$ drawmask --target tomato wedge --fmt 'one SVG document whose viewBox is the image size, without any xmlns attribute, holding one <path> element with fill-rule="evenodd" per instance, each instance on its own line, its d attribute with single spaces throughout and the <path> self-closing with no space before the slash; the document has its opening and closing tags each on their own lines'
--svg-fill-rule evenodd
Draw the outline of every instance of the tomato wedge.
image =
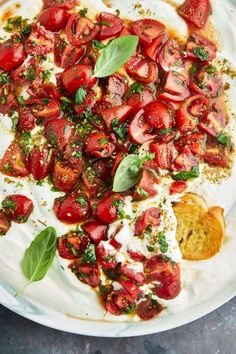
<svg viewBox="0 0 236 354">
<path fill-rule="evenodd" d="M 200 123 L 198 127 L 205 132 L 210 135 L 216 137 L 220 134 L 225 127 L 227 123 L 227 118 L 225 113 L 219 104 L 215 102 L 214 104 L 213 102 L 211 109 L 204 114 L 201 119 Z"/>
<path fill-rule="evenodd" d="M 153 41 L 158 37 L 164 32 L 165 32 L 166 28 L 163 24 L 155 20 L 151 19 L 142 19 L 144 20 L 139 20 L 132 23 L 132 29 L 135 34 L 139 37 L 140 43 L 142 46 L 147 47 L 151 45 L 152 45 Z"/>
<path fill-rule="evenodd" d="M 154 99 L 155 101 L 154 94 L 154 93 L 151 88 L 147 87 L 143 87 L 141 93 L 132 93 L 129 95 L 128 96 L 126 101 L 127 105 L 131 106 L 134 113 L 138 111 L 148 104 L 148 103 L 153 101 Z"/>
<path fill-rule="evenodd" d="M 21 64 L 22 64 L 26 57 L 23 45 L 21 43 L 17 44 L 15 44 L 10 41 L 3 42 L 5 43 L 0 44 L 0 68 L 7 72 L 17 67 Z"/>
<path fill-rule="evenodd" d="M 219 73 L 214 66 L 210 65 L 202 65 L 196 74 L 192 79 L 192 82 L 190 86 L 192 90 L 193 90 L 199 94 L 210 96 L 211 98 L 215 98 L 220 96 L 222 94 L 223 90 L 223 83 Z"/>
<path fill-rule="evenodd" d="M 142 56 L 134 56 L 136 57 L 131 57 L 131 59 L 125 64 L 125 68 L 127 72 L 131 77 L 140 82 L 147 84 L 149 84 L 158 79 L 158 69 L 156 63 L 153 62 L 147 59 Z"/>
<path fill-rule="evenodd" d="M 168 129 L 172 126 L 174 118 L 174 109 L 171 109 L 170 105 L 166 105 L 168 104 L 159 100 L 160 101 L 153 101 L 147 104 L 144 108 L 144 114 L 145 120 L 152 128 L 159 129 Z"/>
<path fill-rule="evenodd" d="M 4 174 L 9 176 L 18 177 L 24 177 L 29 176 L 29 171 L 27 167 L 26 159 L 18 144 L 14 142 L 10 144 L 10 145 L 7 149 L 3 157 L 0 161 L 0 171 Z"/>
<path fill-rule="evenodd" d="M 210 0 L 185 0 L 185 2 L 180 6 L 178 10 L 180 15 L 189 22 L 199 28 L 203 28 L 205 25 L 207 21 L 210 14 L 211 8 Z"/>
<path fill-rule="evenodd" d="M 114 151 L 115 150 L 115 146 L 113 142 L 111 141 L 110 136 L 104 133 L 90 133 L 86 139 L 85 148 L 86 153 L 93 156 L 101 158 L 106 158 L 110 156 Z"/>
<path fill-rule="evenodd" d="M 47 140 L 52 146 L 62 151 L 65 147 L 66 146 L 71 143 L 74 137 L 75 129 L 75 125 L 71 122 L 65 119 L 53 119 L 48 121 L 45 125 L 45 129 L 44 133 Z"/>
<path fill-rule="evenodd" d="M 54 37 L 52 33 L 47 31 L 42 27 L 39 26 L 35 24 L 32 24 L 32 31 L 28 38 L 26 39 L 25 44 L 25 50 L 27 54 L 34 55 L 44 55 L 49 53 L 53 50 L 54 44 Z"/>
<path fill-rule="evenodd" d="M 41 118 L 47 120 L 54 118 L 58 118 L 60 116 L 61 112 L 59 103 L 57 101 L 46 98 L 42 98 L 44 99 L 30 99 L 25 101 L 25 103 L 29 108 L 30 106 L 31 111 L 36 118 Z"/>
<path fill-rule="evenodd" d="M 39 14 L 38 19 L 39 23 L 43 26 L 44 26 L 46 30 L 53 32 L 58 32 L 64 29 L 65 28 L 69 17 L 69 13 L 62 8 L 56 7 L 51 7 L 44 10 Z"/>
<path fill-rule="evenodd" d="M 111 129 L 111 126 L 113 119 L 117 119 L 122 123 L 123 123 L 129 118 L 130 114 L 132 111 L 132 107 L 124 104 L 122 105 L 106 109 L 101 112 L 101 114 L 105 122 L 108 129 Z"/>
<path fill-rule="evenodd" d="M 178 44 L 175 40 L 169 40 L 163 47 L 160 52 L 158 56 L 158 61 L 161 67 L 164 71 L 168 72 L 172 70 L 176 70 L 183 65 L 183 61 L 181 53 L 181 50 Z"/>
<path fill-rule="evenodd" d="M 52 181 L 54 186 L 61 191 L 65 193 L 69 193 L 73 191 L 78 183 L 80 174 L 79 172 L 66 165 L 60 161 L 59 162 L 58 160 L 54 166 L 52 174 Z"/>
<path fill-rule="evenodd" d="M 159 183 L 159 175 L 158 177 L 159 172 L 157 164 L 153 161 L 150 161 L 145 163 L 144 164 L 143 166 L 141 178 L 139 182 L 136 186 L 133 197 L 136 200 L 144 200 L 148 198 L 156 196 L 158 192 L 155 185 Z"/>
<path fill-rule="evenodd" d="M 42 180 L 48 176 L 52 169 L 55 158 L 55 151 L 51 149 L 49 150 L 47 146 L 48 145 L 45 145 L 41 147 L 35 147 L 31 150 L 29 158 L 29 169 L 34 179 L 38 181 Z"/>
<path fill-rule="evenodd" d="M 193 154 L 189 147 L 187 145 L 180 154 L 175 160 L 171 167 L 172 170 L 175 171 L 191 171 L 194 167 L 198 167 L 199 163 L 199 157 Z"/>
<path fill-rule="evenodd" d="M 88 221 L 88 222 L 82 225 L 83 230 L 87 233 L 92 242 L 97 246 L 100 242 L 106 239 L 107 229 L 107 225 L 102 224 L 96 221 Z"/>
<path fill-rule="evenodd" d="M 153 207 L 148 209 L 144 212 L 142 214 L 136 221 L 135 226 L 135 235 L 140 235 L 145 231 L 147 227 L 152 226 L 159 226 L 160 224 L 160 212 L 159 208 L 158 208 Z"/>
<path fill-rule="evenodd" d="M 171 184 L 169 192 L 170 192 L 170 195 L 176 194 L 184 192 L 187 187 L 187 183 L 183 181 L 176 181 Z"/>
<path fill-rule="evenodd" d="M 63 84 L 67 91 L 73 94 L 81 87 L 83 86 L 88 90 L 90 89 L 96 84 L 97 80 L 95 77 L 92 77 L 92 67 L 87 65 L 82 64 L 78 64 L 68 68 L 62 73 L 62 80 Z"/>
<path fill-rule="evenodd" d="M 138 144 L 142 144 L 147 141 L 150 140 L 154 139 L 156 136 L 156 134 L 152 132 L 152 130 L 151 126 L 146 123 L 144 113 L 145 115 L 145 113 L 144 109 L 141 109 L 134 117 L 129 126 L 129 134 L 133 142 L 137 143 Z"/>
<path fill-rule="evenodd" d="M 99 35 L 99 40 L 102 40 L 113 37 L 118 36 L 119 34 L 122 30 L 124 26 L 123 22 L 121 19 L 111 13 L 103 12 L 99 15 L 98 20 L 98 25 L 99 23 L 101 29 Z"/>
<path fill-rule="evenodd" d="M 162 33 L 155 39 L 151 45 L 146 48 L 145 49 L 143 52 L 144 55 L 150 59 L 154 61 L 157 61 L 158 59 L 158 55 L 163 45 L 164 44 L 165 44 L 168 39 L 167 35 L 166 33 Z"/>
<path fill-rule="evenodd" d="M 190 92 L 188 88 L 188 82 L 185 76 L 175 71 L 171 71 L 167 74 L 163 88 L 164 92 L 159 95 L 160 98 L 164 100 L 176 102 L 181 102 L 183 101 L 190 96 Z"/>
<path fill-rule="evenodd" d="M 139 303 L 137 307 L 137 315 L 143 320 L 149 320 L 155 317 L 164 309 L 162 305 L 160 305 L 156 300 L 150 299 L 145 300 L 140 302 Z"/>
<path fill-rule="evenodd" d="M 154 159 L 158 166 L 159 167 L 163 169 L 169 169 L 177 153 L 175 148 L 172 142 L 171 142 L 167 144 L 165 143 L 151 143 L 150 145 L 150 149 L 155 155 L 155 159 Z"/>
<path fill-rule="evenodd" d="M 84 283 L 94 288 L 99 286 L 100 280 L 99 268 L 98 268 L 97 264 L 91 263 L 86 262 L 86 263 L 75 261 L 69 267 L 79 280 Z"/>
<path fill-rule="evenodd" d="M 61 257 L 65 259 L 74 260 L 82 255 L 85 250 L 90 243 L 90 241 L 88 237 L 84 235 L 80 235 L 79 233 L 72 231 L 67 234 L 57 239 L 57 247 L 60 258 Z"/>
<path fill-rule="evenodd" d="M 22 108 L 20 108 L 18 112 L 19 116 L 18 122 L 17 125 L 18 130 L 22 132 L 24 131 L 28 131 L 29 132 L 34 129 L 35 125 L 35 117 L 32 113 L 30 109 L 31 108 L 24 107 Z"/>
<path fill-rule="evenodd" d="M 66 26 L 66 32 L 67 38 L 70 44 L 74 46 L 78 47 L 92 41 L 97 35 L 98 34 L 100 30 L 99 26 L 98 26 L 88 19 L 84 17 L 79 17 L 81 16 L 77 13 L 73 13 L 75 14 L 71 14 Z"/>
<path fill-rule="evenodd" d="M 217 48 L 215 44 L 210 40 L 197 33 L 192 33 L 189 39 L 188 40 L 186 47 L 186 57 L 188 58 L 197 60 L 210 62 L 214 60 L 216 56 L 217 50 Z"/>
<path fill-rule="evenodd" d="M 123 200 L 122 196 L 116 193 L 110 193 L 102 199 L 99 203 L 97 208 L 98 216 L 101 222 L 105 224 L 109 224 L 117 220 L 118 216 L 118 202 Z"/>
<path fill-rule="evenodd" d="M 65 40 L 58 36 L 57 35 L 55 41 L 54 56 L 54 60 L 56 65 L 60 67 L 65 69 L 69 67 L 74 65 L 76 63 L 82 58 L 86 51 L 86 48 L 82 46 L 78 48 L 71 45 L 66 42 Z"/>
<path fill-rule="evenodd" d="M 34 206 L 32 200 L 25 196 L 20 194 L 15 194 L 13 195 L 7 196 L 2 202 L 3 209 L 4 213 L 8 218 L 8 219 L 17 223 L 25 223 L 28 219 L 33 210 Z"/>
<path fill-rule="evenodd" d="M 127 291 L 125 290 L 114 290 L 108 295 L 107 300 L 105 303 L 105 307 L 107 311 L 113 315 L 118 315 L 130 313 L 134 311 L 135 310 L 134 301 Z"/>
<path fill-rule="evenodd" d="M 223 145 L 218 143 L 215 139 L 212 138 L 207 140 L 207 146 L 204 154 L 203 155 L 204 160 L 209 164 L 213 166 L 225 167 L 229 167 L 230 165 L 230 159 L 231 147 L 227 145 Z"/>
</svg>

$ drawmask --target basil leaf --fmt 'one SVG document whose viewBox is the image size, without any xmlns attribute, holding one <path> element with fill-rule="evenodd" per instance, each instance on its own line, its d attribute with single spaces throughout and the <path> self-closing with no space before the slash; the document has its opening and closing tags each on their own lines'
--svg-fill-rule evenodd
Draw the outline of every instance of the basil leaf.
<svg viewBox="0 0 236 354">
<path fill-rule="evenodd" d="M 222 132 L 222 133 L 219 134 L 217 138 L 217 140 L 220 144 L 225 145 L 227 145 L 232 146 L 232 142 L 229 136 L 226 134 Z"/>
<path fill-rule="evenodd" d="M 125 36 L 117 38 L 111 41 L 111 42 L 107 47 L 102 50 L 96 62 L 94 70 L 94 77 L 101 78 L 109 76 L 115 73 L 122 65 L 128 61 L 134 52 L 138 44 L 139 40 L 137 36 L 129 35 L 130 36 Z"/>
<path fill-rule="evenodd" d="M 22 290 L 18 291 L 16 295 L 19 295 L 27 286 L 33 282 L 39 281 L 43 279 L 51 265 L 53 261 L 55 255 L 56 249 L 56 242 L 57 238 L 56 231 L 53 227 L 48 227 L 41 232 L 37 236 L 31 243 L 29 247 L 25 252 L 24 257 L 21 263 L 21 267 L 24 274 L 28 280 L 28 282 Z"/>
<path fill-rule="evenodd" d="M 127 156 L 123 159 L 119 165 L 114 178 L 113 187 L 113 191 L 116 192 L 122 192 L 127 190 L 135 186 L 139 181 L 141 177 L 142 161 L 137 155 L 133 154 Z"/>
<path fill-rule="evenodd" d="M 80 87 L 77 91 L 75 97 L 75 102 L 79 105 L 81 105 L 85 99 L 87 95 L 87 92 L 85 88 L 84 87 Z"/>
<path fill-rule="evenodd" d="M 172 175 L 172 177 L 174 180 L 178 180 L 185 181 L 190 179 L 199 177 L 199 169 L 197 167 L 193 167 L 191 171 L 183 171 L 178 173 L 174 175 Z"/>
</svg>

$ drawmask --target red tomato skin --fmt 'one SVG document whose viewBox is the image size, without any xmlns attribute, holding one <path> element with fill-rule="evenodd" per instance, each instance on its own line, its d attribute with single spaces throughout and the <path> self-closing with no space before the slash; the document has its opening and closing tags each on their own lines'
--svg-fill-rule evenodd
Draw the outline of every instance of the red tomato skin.
<svg viewBox="0 0 236 354">
<path fill-rule="evenodd" d="M 167 143 L 169 144 L 163 143 L 162 144 L 156 143 L 151 143 L 150 145 L 150 149 L 155 155 L 155 159 L 154 159 L 158 166 L 159 167 L 163 169 L 169 169 L 171 164 L 174 160 L 176 153 L 173 143 Z"/>
<path fill-rule="evenodd" d="M 39 181 L 47 177 L 49 174 L 52 168 L 55 158 L 55 151 L 53 150 L 50 152 L 47 147 L 48 146 L 43 146 L 42 148 L 36 147 L 33 148 L 30 154 L 28 164 L 29 162 L 29 168 L 30 172 L 35 180 Z"/>
<path fill-rule="evenodd" d="M 185 147 L 188 147 L 190 150 L 194 155 L 201 156 L 204 151 L 205 147 L 206 140 L 207 138 L 206 134 L 202 133 L 193 133 L 185 135 L 184 135 L 177 140 L 176 140 L 175 144 L 174 144 L 179 153 L 183 151 Z"/>
<path fill-rule="evenodd" d="M 107 225 L 102 224 L 96 221 L 89 221 L 82 225 L 83 230 L 87 233 L 92 242 L 97 246 L 100 242 L 106 239 L 107 229 Z"/>
<path fill-rule="evenodd" d="M 144 108 L 144 116 L 147 123 L 152 127 L 156 129 L 169 129 L 172 125 L 173 121 L 174 111 L 172 112 L 165 102 L 159 101 L 155 101 L 148 103 Z"/>
<path fill-rule="evenodd" d="M 151 127 L 145 122 L 144 113 L 145 113 L 144 109 L 140 109 L 142 110 L 138 111 L 132 120 L 129 126 L 129 134 L 131 138 L 131 140 L 137 144 L 142 144 L 147 141 L 154 139 L 156 136 L 156 134 L 151 133 Z"/>
<path fill-rule="evenodd" d="M 52 179 L 53 185 L 61 191 L 65 193 L 69 193 L 73 191 L 76 187 L 77 186 L 80 174 L 76 171 L 74 170 L 70 167 L 64 164 L 60 161 L 57 161 L 53 169 Z"/>
<path fill-rule="evenodd" d="M 207 38 L 197 33 L 192 33 L 189 39 L 188 40 L 186 47 L 186 57 L 192 60 L 201 60 L 194 52 L 195 47 L 196 48 L 203 48 L 208 52 L 208 56 L 206 60 L 204 61 L 210 62 L 214 60 L 216 56 L 217 50 L 217 48 L 214 42 Z"/>
<path fill-rule="evenodd" d="M 131 77 L 140 82 L 145 84 L 149 84 L 157 80 L 158 76 L 158 69 L 157 64 L 147 59 L 142 56 L 134 56 L 125 64 L 125 68 L 127 72 Z"/>
<path fill-rule="evenodd" d="M 157 316 L 164 308 L 164 307 L 154 300 L 150 299 L 147 299 L 147 300 L 139 302 L 138 306 L 137 307 L 137 315 L 143 320 L 149 320 Z"/>
<path fill-rule="evenodd" d="M 122 196 L 118 194 L 114 193 L 110 193 L 99 202 L 97 210 L 98 213 L 98 217 L 102 223 L 106 224 L 110 224 L 117 220 L 117 208 L 115 204 L 116 200 L 123 200 Z"/>
<path fill-rule="evenodd" d="M 128 106 L 129 105 L 122 104 L 122 105 L 106 109 L 101 112 L 101 114 L 105 122 L 108 129 L 110 130 L 113 119 L 117 119 L 122 123 L 124 123 L 129 117 L 132 111 L 132 107 Z"/>
<path fill-rule="evenodd" d="M 158 174 L 159 173 L 157 164 L 153 161 L 145 162 L 143 166 L 141 178 L 135 189 L 133 197 L 136 200 L 143 200 L 152 197 L 157 196 L 158 192 L 155 187 L 155 184 L 159 183 L 159 179 Z"/>
<path fill-rule="evenodd" d="M 51 99 L 45 103 L 45 99 L 33 98 L 35 99 L 30 99 L 25 101 L 25 105 L 31 106 L 31 110 L 33 114 L 36 118 L 42 118 L 43 120 L 47 120 L 59 118 L 61 111 L 59 103 L 56 101 Z"/>
<path fill-rule="evenodd" d="M 135 224 L 135 235 L 140 235 L 145 231 L 148 226 L 159 226 L 160 224 L 160 212 L 159 208 L 158 208 L 153 207 L 148 209 L 144 212 L 141 215 L 137 220 Z"/>
<path fill-rule="evenodd" d="M 33 210 L 34 206 L 32 200 L 20 194 L 15 194 L 13 195 L 7 196 L 2 202 L 4 214 L 12 221 L 16 222 L 17 223 L 25 223 L 28 219 Z M 7 202 L 11 202 L 12 206 L 10 207 L 3 205 Z"/>
<path fill-rule="evenodd" d="M 204 161 L 213 166 L 225 167 L 229 167 L 230 163 L 230 158 L 231 150 L 230 146 L 224 146 L 220 144 L 219 144 L 212 138 L 208 139 L 206 149 L 203 155 Z"/>
<path fill-rule="evenodd" d="M 75 132 L 75 127 L 73 123 L 65 119 L 52 119 L 54 120 L 49 120 L 45 125 L 45 129 L 44 133 L 47 140 L 53 147 L 57 147 L 59 150 L 63 150 L 65 146 L 69 144 L 72 140 L 74 136 Z"/>
<path fill-rule="evenodd" d="M 161 283 L 161 285 L 164 285 L 172 283 L 172 282 L 180 279 L 180 269 L 178 264 L 165 259 L 166 258 L 161 255 L 157 255 L 159 256 L 153 256 L 146 262 L 145 267 L 145 271 L 147 279 L 150 282 L 157 281 Z"/>
<path fill-rule="evenodd" d="M 137 300 L 142 296 L 142 292 L 138 285 L 137 286 L 134 282 L 127 280 L 119 280 L 119 282 L 123 288 L 123 289 L 127 291 L 133 300 Z"/>
<path fill-rule="evenodd" d="M 69 42 L 72 46 L 78 47 L 82 45 L 84 45 L 90 42 L 96 37 L 100 30 L 99 26 L 95 24 L 91 21 L 88 19 L 84 17 L 79 17 L 81 16 L 77 13 L 72 13 L 70 16 L 66 26 L 66 32 L 67 38 Z"/>
<path fill-rule="evenodd" d="M 159 94 L 159 98 L 167 101 L 176 102 L 181 102 L 183 101 L 190 96 L 190 92 L 188 86 L 188 82 L 185 76 L 177 72 L 171 72 L 171 71 L 167 73 L 164 84 L 163 89 L 164 92 Z"/>
<path fill-rule="evenodd" d="M 24 131 L 28 131 L 29 132 L 34 129 L 35 125 L 35 118 L 30 109 L 25 107 L 24 108 L 20 108 L 18 112 L 19 113 L 19 117 L 17 125 L 17 129 L 22 132 Z"/>
<path fill-rule="evenodd" d="M 209 0 L 185 0 L 185 2 L 179 7 L 178 11 L 181 16 L 189 22 L 200 29 L 204 27 L 207 21 L 210 14 L 211 9 L 211 5 Z"/>
<path fill-rule="evenodd" d="M 53 32 L 58 32 L 64 29 L 66 26 L 69 16 L 68 12 L 66 11 L 62 8 L 55 7 L 51 7 L 42 11 L 38 17 L 38 20 L 41 25 L 45 27 L 46 30 Z"/>
<path fill-rule="evenodd" d="M 123 21 L 113 14 L 107 12 L 103 12 L 99 15 L 98 20 L 98 22 L 102 23 L 103 22 L 107 22 L 113 25 L 109 26 L 103 25 L 101 25 L 101 29 L 98 37 L 100 41 L 101 40 L 102 40 L 113 37 L 118 36 L 119 34 L 122 30 L 124 26 Z"/>
<path fill-rule="evenodd" d="M 165 44 L 160 51 L 158 55 L 158 61 L 162 69 L 166 72 L 168 72 L 172 70 L 175 70 L 181 66 L 182 66 L 183 62 L 181 52 L 181 50 L 176 40 L 169 40 L 169 41 L 165 43 Z"/>
<path fill-rule="evenodd" d="M 227 123 L 227 118 L 225 113 L 221 107 L 218 103 L 213 103 L 212 108 L 212 109 L 205 113 L 201 118 L 200 125 L 199 123 L 198 127 L 209 135 L 216 137 L 222 132 L 225 127 Z"/>
<path fill-rule="evenodd" d="M 145 47 L 152 45 L 153 41 L 158 37 L 164 32 L 165 32 L 166 27 L 161 23 L 155 20 L 151 19 L 145 19 L 141 20 L 138 20 L 132 23 L 132 30 L 139 38 L 140 44 Z"/>
<path fill-rule="evenodd" d="M 82 64 L 78 64 L 68 68 L 62 73 L 62 80 L 63 84 L 68 92 L 72 94 L 74 94 L 78 89 L 84 85 L 87 90 L 91 89 L 96 83 L 97 81 L 96 77 L 92 77 L 92 67 L 87 65 Z"/>
<path fill-rule="evenodd" d="M 9 230 L 11 226 L 9 221 L 6 216 L 2 210 L 0 210 L 0 236 L 2 236 L 6 235 Z"/>
<path fill-rule="evenodd" d="M 74 224 L 79 223 L 86 220 L 89 217 L 90 213 L 90 206 L 88 202 L 87 197 L 85 194 L 80 193 L 78 194 L 73 194 L 65 198 L 60 198 L 56 199 L 54 203 L 53 210 L 57 218 L 62 222 L 68 224 Z M 85 205 L 83 205 L 77 201 L 75 200 L 80 197 L 82 196 L 83 197 L 85 201 Z"/>
<path fill-rule="evenodd" d="M 8 41 L 3 43 L 0 46 L 0 68 L 8 72 L 13 69 L 14 69 L 24 62 L 23 61 L 26 59 L 26 56 L 23 45 L 19 43 L 20 44 L 13 44 Z"/>
<path fill-rule="evenodd" d="M 153 91 L 148 87 L 143 87 L 143 89 L 141 93 L 135 93 L 128 97 L 126 101 L 126 104 L 132 107 L 133 114 L 134 113 L 135 113 L 142 109 L 144 107 L 150 102 L 154 101 L 155 100 Z"/>
<path fill-rule="evenodd" d="M 166 33 L 162 33 L 155 39 L 151 45 L 146 48 L 145 49 L 143 52 L 144 55 L 150 59 L 154 61 L 157 61 L 158 57 L 158 55 L 162 47 L 166 42 L 168 38 Z"/>
<path fill-rule="evenodd" d="M 47 31 L 42 27 L 39 26 L 35 24 L 32 24 L 32 31 L 29 37 L 26 39 L 25 44 L 25 50 L 27 54 L 34 55 L 45 55 L 49 53 L 53 50 L 54 46 L 54 37 L 52 33 Z M 37 43 L 37 45 L 34 44 Z"/>
<path fill-rule="evenodd" d="M 55 64 L 61 68 L 67 69 L 68 68 L 72 66 L 80 60 L 81 60 L 84 55 L 86 51 L 86 47 L 82 46 L 78 48 L 69 44 L 64 40 L 59 37 L 61 36 L 56 36 L 55 42 L 54 53 L 54 60 Z"/>
<path fill-rule="evenodd" d="M 171 195 L 179 193 L 182 193 L 187 187 L 187 183 L 183 181 L 176 181 L 171 184 L 169 192 L 170 192 L 170 196 Z"/>
<path fill-rule="evenodd" d="M 79 280 L 93 288 L 95 288 L 99 286 L 100 280 L 99 268 L 98 268 L 97 264 L 90 263 L 86 262 L 86 263 L 75 261 L 69 267 Z"/>
<path fill-rule="evenodd" d="M 41 73 L 41 69 L 38 64 L 39 64 L 39 60 L 36 58 L 30 58 L 29 60 L 25 61 L 19 66 L 15 69 L 10 71 L 10 75 L 14 83 L 18 84 L 21 86 L 26 84 L 30 84 L 32 85 L 36 84 L 40 81 L 41 81 L 40 75 Z M 34 78 L 33 80 L 29 80 L 25 75 L 25 73 L 30 69 L 34 71 Z"/>
<path fill-rule="evenodd" d="M 85 150 L 88 155 L 91 155 L 95 157 L 104 158 L 111 156 L 115 149 L 115 146 L 108 135 L 104 133 L 99 133 L 93 132 L 95 133 L 90 133 L 87 137 L 85 144 Z"/>
<path fill-rule="evenodd" d="M 96 248 L 96 256 L 98 264 L 100 264 L 103 268 L 108 269 L 114 269 L 118 264 L 118 263 L 115 257 L 115 248 L 112 250 L 107 251 L 104 246 L 103 243 L 104 242 L 100 242 L 98 246 Z"/>
<path fill-rule="evenodd" d="M 131 268 L 130 268 L 125 264 L 123 264 L 118 270 L 118 279 L 124 279 L 129 280 L 134 282 L 138 285 L 142 285 L 146 284 L 146 278 L 144 274 L 144 273 L 135 271 Z"/>
<path fill-rule="evenodd" d="M 142 254 L 138 252 L 134 251 L 130 249 L 129 248 L 128 253 L 130 258 L 136 262 L 145 262 L 146 260 L 146 259 L 145 255 Z"/>
<path fill-rule="evenodd" d="M 57 241 L 57 247 L 60 258 L 61 257 L 65 259 L 74 260 L 81 256 L 90 243 L 90 241 L 87 236 L 82 236 L 77 234 L 72 232 L 64 236 L 58 238 Z M 72 247 L 70 246 L 73 246 L 73 250 L 72 252 Z"/>
<path fill-rule="evenodd" d="M 119 315 L 127 313 L 133 306 L 134 305 L 134 301 L 127 291 L 123 290 L 114 290 L 108 295 L 107 300 L 105 303 L 105 307 L 107 311 L 113 315 L 115 315 L 119 316 Z"/>
<path fill-rule="evenodd" d="M 155 286 L 153 290 L 155 294 L 159 297 L 163 299 L 169 300 L 173 299 L 178 296 L 181 290 L 181 283 L 179 279 L 177 279 L 177 280 L 170 283 L 171 284 L 167 284 L 160 286 Z"/>
<path fill-rule="evenodd" d="M 59 0 L 43 0 L 45 7 L 57 7 L 62 8 L 66 10 L 70 10 L 74 8 L 76 6 L 77 2 L 77 0 L 67 0 L 63 1 Z"/>
<path fill-rule="evenodd" d="M 10 144 L 10 145 L 7 149 L 3 157 L 0 161 L 0 170 L 3 174 L 14 177 L 26 177 L 30 174 L 28 169 L 27 166 L 25 157 L 22 152 L 19 146 L 14 142 Z"/>
</svg>

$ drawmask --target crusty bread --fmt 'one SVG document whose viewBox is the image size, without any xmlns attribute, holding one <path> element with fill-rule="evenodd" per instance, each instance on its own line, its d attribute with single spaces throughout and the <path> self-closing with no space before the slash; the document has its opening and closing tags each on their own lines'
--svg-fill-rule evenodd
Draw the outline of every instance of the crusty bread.
<svg viewBox="0 0 236 354">
<path fill-rule="evenodd" d="M 220 250 L 225 231 L 225 226 L 223 214 L 224 210 L 219 207 L 213 207 L 208 209 L 207 205 L 203 198 L 191 193 L 187 193 L 179 202 L 174 204 L 174 210 L 177 220 L 177 229 L 176 236 L 183 258 L 187 260 L 205 260 L 215 255 Z"/>
</svg>

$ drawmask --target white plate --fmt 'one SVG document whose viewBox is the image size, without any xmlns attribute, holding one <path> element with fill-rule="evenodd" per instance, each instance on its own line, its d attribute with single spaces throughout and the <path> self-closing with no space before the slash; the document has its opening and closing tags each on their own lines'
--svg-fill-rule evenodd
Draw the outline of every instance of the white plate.
<svg viewBox="0 0 236 354">
<path fill-rule="evenodd" d="M 236 240 L 232 239 L 235 234 L 236 196 L 236 189 L 233 182 L 234 176 L 219 188 L 219 193 L 205 187 L 202 192 L 210 204 L 217 203 L 225 208 L 228 226 L 227 233 L 230 237 L 226 241 L 220 254 L 212 260 L 205 263 L 209 273 L 204 280 L 204 286 L 198 296 L 199 304 L 190 302 L 188 308 L 145 322 L 122 322 L 122 318 L 116 322 L 75 318 L 64 314 L 73 312 L 63 310 L 64 298 L 60 298 L 52 280 L 54 276 L 53 269 L 59 269 L 59 260 L 55 260 L 54 265 L 48 274 L 49 284 L 43 281 L 29 287 L 23 297 L 14 297 L 15 289 L 19 289 L 25 281 L 21 273 L 19 263 L 26 245 L 22 248 L 21 241 L 28 243 L 33 237 L 33 232 L 37 232 L 37 227 L 33 228 L 32 224 L 13 226 L 8 236 L 0 240 L 0 300 L 2 305 L 24 317 L 49 327 L 69 332 L 87 335 L 109 337 L 121 337 L 143 335 L 159 332 L 183 325 L 201 317 L 217 308 L 232 298 L 236 295 L 236 257 L 232 256 L 236 253 Z M 220 41 L 223 45 L 223 55 L 229 58 L 236 58 L 236 41 L 233 22 L 236 17 L 236 11 L 232 4 L 224 0 L 213 0 L 213 15 L 212 19 L 216 28 L 220 31 Z M 143 0 L 142 4 L 148 8 L 154 8 L 158 15 L 152 16 L 165 21 L 167 12 L 172 16 L 173 10 L 170 5 L 166 5 L 160 0 Z M 47 188 L 24 185 L 24 193 L 30 195 L 32 191 L 34 196 L 38 194 L 38 200 L 42 195 L 51 207 L 52 201 Z M 8 135 L 4 135 L 0 125 L 0 158 L 12 137 Z M 4 195 L 17 191 L 14 185 L 3 185 L 3 179 L 0 175 L 0 192 Z M 218 269 L 210 270 L 215 267 L 219 267 L 221 274 L 225 274 L 225 282 L 221 277 L 217 287 L 211 289 L 210 281 L 216 276 Z M 75 288 L 77 296 L 82 296 L 86 299 L 91 290 L 78 283 Z M 91 8 L 98 10 L 105 9 L 100 1 L 89 0 Z M 40 208 L 38 202 L 34 215 L 48 219 L 48 214 Z M 86 302 L 82 303 L 80 310 L 88 311 L 93 310 L 95 295 L 85 309 Z M 57 227 L 62 235 L 64 227 L 53 219 L 49 219 L 49 224 Z M 33 6 L 27 1 L 21 0 L 22 6 L 28 8 L 29 14 Z M 67 280 L 62 271 L 55 281 L 63 282 Z M 65 301 L 71 300 L 71 308 L 78 306 L 73 296 L 69 297 Z M 0 9 L 10 6 L 16 2 L 8 0 L 5 5 L 1 5 Z M 186 30 L 184 22 L 180 20 L 179 31 Z M 236 96 L 235 85 L 230 92 L 231 97 Z M 7 128 L 8 121 L 2 119 L 3 127 Z M 134 18 L 138 15 L 133 11 L 128 15 Z M 38 290 L 38 294 L 33 292 L 33 288 Z M 32 5 L 37 7 L 38 0 Z M 68 275 L 69 282 L 73 275 Z M 10 270 L 5 266 L 10 264 Z M 130 4 L 136 2 L 129 0 Z M 170 22 L 174 26 L 172 18 Z M 115 0 L 118 4 L 121 1 Z M 18 192 L 23 192 L 20 188 Z M 86 4 L 85 0 L 81 3 Z"/>
</svg>

